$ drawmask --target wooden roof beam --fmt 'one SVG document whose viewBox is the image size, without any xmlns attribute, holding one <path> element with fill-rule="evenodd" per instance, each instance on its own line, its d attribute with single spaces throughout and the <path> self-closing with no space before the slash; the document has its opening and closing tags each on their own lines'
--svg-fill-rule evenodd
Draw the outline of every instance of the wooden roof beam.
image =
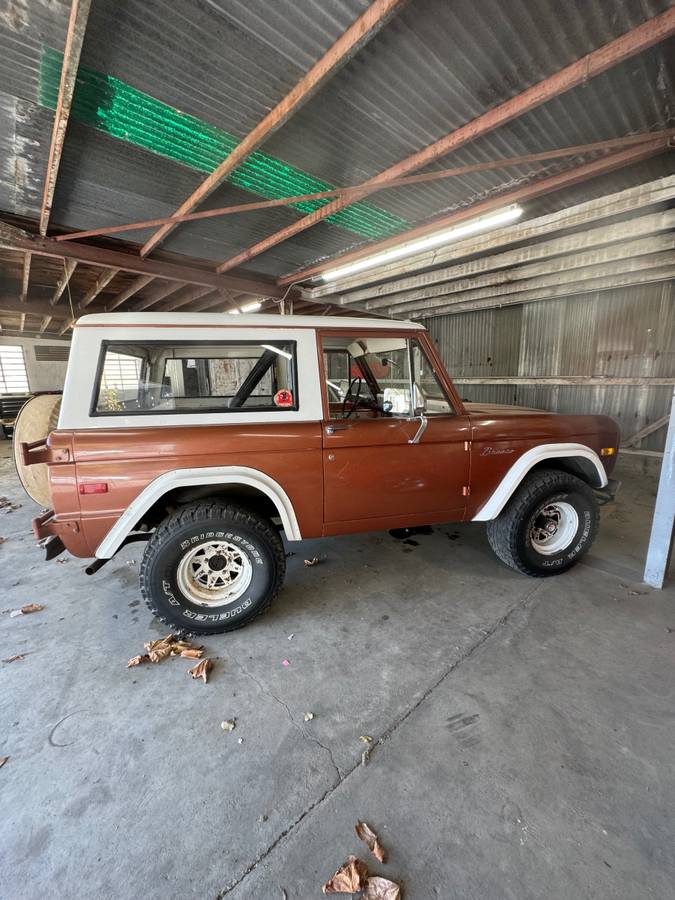
<svg viewBox="0 0 675 900">
<path fill-rule="evenodd" d="M 64 262 L 64 274 L 58 283 L 53 296 L 50 301 L 50 305 L 55 306 L 59 301 L 75 270 L 78 262 L 74 260 L 68 260 Z"/>
<path fill-rule="evenodd" d="M 621 274 L 611 274 L 590 278 L 586 277 L 572 284 L 558 284 L 520 292 L 511 296 L 500 296 L 454 303 L 444 306 L 440 305 L 432 310 L 415 313 L 407 317 L 415 320 L 449 314 L 480 310 L 572 296 L 636 285 L 671 280 L 675 277 L 675 263 L 669 265 L 643 268 Z"/>
<path fill-rule="evenodd" d="M 261 278 L 233 275 L 221 275 L 213 270 L 164 260 L 144 259 L 136 255 L 106 248 L 73 242 L 58 243 L 52 239 L 30 234 L 5 222 L 0 221 L 0 247 L 13 250 L 22 250 L 37 255 L 60 259 L 74 259 L 81 263 L 104 268 L 113 268 L 123 271 L 192 284 L 197 284 L 219 289 L 238 291 L 263 296 L 280 297 L 285 293 L 283 289 Z"/>
<path fill-rule="evenodd" d="M 670 143 L 662 138 L 654 142 L 647 142 L 631 148 L 604 156 L 590 162 L 571 168 L 560 173 L 536 180 L 510 191 L 495 195 L 413 229 L 365 248 L 347 253 L 335 258 L 328 265 L 325 261 L 279 280 L 279 285 L 294 284 L 329 268 L 333 268 L 386 249 L 402 242 L 411 241 L 450 227 L 456 224 L 514 203 L 521 203 L 580 183 L 652 157 L 668 149 Z"/>
<path fill-rule="evenodd" d="M 377 189 L 381 190 L 421 183 L 426 183 L 464 175 L 524 165 L 538 161 L 558 160 L 566 157 L 590 155 L 641 143 L 660 137 L 675 137 L 675 128 L 656 132 L 643 132 L 606 140 L 510 157 L 504 157 L 484 162 L 465 165 L 380 182 Z M 284 197 L 271 200 L 256 201 L 182 214 L 55 235 L 53 240 L 60 242 L 121 233 L 169 224 L 177 224 L 291 205 L 311 200 L 328 199 L 360 192 L 363 184 L 354 186 L 337 187 L 331 190 Z"/>
<path fill-rule="evenodd" d="M 446 274 L 436 284 L 369 300 L 362 304 L 365 310 L 400 307 L 406 310 L 424 307 L 425 302 L 433 305 L 433 297 L 444 296 L 470 288 L 503 284 L 574 267 L 576 260 L 595 260 L 599 262 L 662 251 L 675 246 L 675 233 L 662 235 L 658 233 L 675 228 L 675 209 L 602 228 L 598 228 L 502 254 L 468 262 L 444 270 Z"/>
<path fill-rule="evenodd" d="M 374 299 L 408 289 L 424 287 L 451 278 L 486 271 L 494 264 L 505 265 L 522 261 L 530 261 L 563 242 L 562 252 L 572 249 L 581 249 L 599 228 L 588 227 L 614 216 L 630 214 L 675 198 L 675 176 L 667 176 L 656 180 L 565 208 L 549 214 L 458 241 L 405 259 L 383 269 L 373 269 L 337 282 L 302 291 L 303 298 L 312 300 L 329 294 L 342 304 Z M 558 237 L 543 242 L 538 240 L 565 229 L 584 228 L 565 239 Z M 524 245 L 519 249 L 502 252 L 497 256 L 488 255 L 515 244 Z M 472 261 L 457 262 L 470 256 L 479 256 Z M 451 266 L 437 267 L 447 262 Z"/>
<path fill-rule="evenodd" d="M 181 205 L 175 213 L 179 215 L 191 212 L 219 186 L 235 168 L 254 152 L 330 79 L 386 22 L 402 4 L 404 0 L 374 0 L 368 8 L 340 37 L 296 85 L 255 127 Z M 140 252 L 143 257 L 149 254 L 175 228 L 177 224 L 165 224 L 145 243 Z"/>
<path fill-rule="evenodd" d="M 81 51 L 90 8 L 91 0 L 72 0 L 71 9 L 64 52 L 58 96 L 49 151 L 47 170 L 40 213 L 39 231 L 42 236 L 46 234 L 52 207 L 53 200 L 75 85 Z"/>
<path fill-rule="evenodd" d="M 378 174 L 365 183 L 362 194 L 333 201 L 226 260 L 218 268 L 218 272 L 224 272 L 268 250 L 272 247 L 305 230 L 369 194 L 382 181 L 399 177 L 428 165 L 497 128 L 506 124 L 663 40 L 675 33 L 675 7 L 656 16 L 536 84 Z M 307 270 L 282 279 L 278 283 L 291 283 L 306 274 Z"/>
</svg>

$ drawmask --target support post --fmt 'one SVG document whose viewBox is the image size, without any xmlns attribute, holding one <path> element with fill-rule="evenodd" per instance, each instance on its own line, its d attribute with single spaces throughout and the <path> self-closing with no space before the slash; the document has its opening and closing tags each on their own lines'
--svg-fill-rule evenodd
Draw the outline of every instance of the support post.
<svg viewBox="0 0 675 900">
<path fill-rule="evenodd" d="M 675 391 L 674 389 L 669 425 L 660 476 L 644 575 L 644 582 L 654 588 L 662 589 L 670 561 L 673 542 L 673 537 L 675 522 Z"/>
</svg>

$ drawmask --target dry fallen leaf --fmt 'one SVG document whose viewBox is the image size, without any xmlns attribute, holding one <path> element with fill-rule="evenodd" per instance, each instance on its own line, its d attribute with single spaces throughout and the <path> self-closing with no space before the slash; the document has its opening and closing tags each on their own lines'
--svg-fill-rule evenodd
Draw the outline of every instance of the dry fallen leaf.
<svg viewBox="0 0 675 900">
<path fill-rule="evenodd" d="M 163 638 L 145 643 L 144 647 L 148 651 L 151 661 L 157 663 L 170 656 L 181 656 L 189 658 L 200 658 L 203 652 L 203 647 L 186 640 L 180 640 L 175 634 L 169 634 Z"/>
<path fill-rule="evenodd" d="M 303 717 L 305 722 L 308 722 L 314 719 L 314 714 L 315 713 L 307 711 L 309 712 L 305 712 L 304 717 Z"/>
<path fill-rule="evenodd" d="M 367 823 L 359 821 L 355 827 L 356 834 L 368 847 L 371 852 L 379 862 L 383 863 L 385 855 L 384 850 L 379 842 L 378 836 L 370 827 Z"/>
<path fill-rule="evenodd" d="M 154 640 L 144 643 L 144 647 L 148 652 L 171 644 L 177 642 L 177 636 L 170 634 L 162 638 Z"/>
<path fill-rule="evenodd" d="M 23 614 L 27 614 L 42 611 L 45 607 L 44 605 L 35 603 L 31 603 L 21 607 L 20 612 Z"/>
<path fill-rule="evenodd" d="M 209 670 L 210 671 L 214 665 L 210 659 L 202 659 L 197 665 L 187 672 L 195 679 L 202 678 L 205 684 L 207 683 Z"/>
<path fill-rule="evenodd" d="M 203 645 L 197 645 L 189 641 L 183 640 L 176 640 L 171 643 L 172 654 L 177 655 L 182 655 L 183 651 L 203 651 Z"/>
<path fill-rule="evenodd" d="M 311 567 L 316 565 L 320 562 L 318 557 L 315 557 L 311 559 L 305 559 L 303 564 L 307 567 Z"/>
<path fill-rule="evenodd" d="M 14 661 L 19 661 L 24 659 L 25 658 L 24 654 L 16 654 L 12 656 L 7 658 L 2 659 L 3 664 L 4 663 L 10 663 Z"/>
<path fill-rule="evenodd" d="M 370 743 L 374 740 L 371 736 L 367 735 L 363 734 L 365 735 L 360 735 L 359 740 L 365 743 Z"/>
<path fill-rule="evenodd" d="M 366 883 L 365 890 L 362 896 L 362 900 L 400 900 L 401 894 L 401 890 L 398 884 L 380 876 L 371 876 Z"/>
<path fill-rule="evenodd" d="M 5 757 L 0 757 L 0 768 L 7 762 L 10 757 L 8 756 L 3 756 Z"/>
<path fill-rule="evenodd" d="M 355 893 L 363 889 L 368 875 L 367 865 L 361 860 L 354 856 L 349 856 L 345 862 L 322 887 L 323 894 L 332 893 Z"/>
<path fill-rule="evenodd" d="M 224 731 L 229 732 L 233 731 L 236 725 L 235 719 L 226 720 L 221 723 L 221 727 Z"/>
<path fill-rule="evenodd" d="M 162 638 L 143 643 L 147 653 L 134 658 L 128 665 L 136 665 L 147 661 L 158 663 L 171 656 L 177 656 L 195 659 L 201 658 L 203 651 L 203 647 L 186 640 L 180 640 L 177 635 L 169 634 Z"/>
<path fill-rule="evenodd" d="M 141 654 L 143 655 L 138 655 L 130 659 L 127 664 L 127 667 L 133 667 L 150 661 L 150 657 L 146 654 Z"/>
</svg>

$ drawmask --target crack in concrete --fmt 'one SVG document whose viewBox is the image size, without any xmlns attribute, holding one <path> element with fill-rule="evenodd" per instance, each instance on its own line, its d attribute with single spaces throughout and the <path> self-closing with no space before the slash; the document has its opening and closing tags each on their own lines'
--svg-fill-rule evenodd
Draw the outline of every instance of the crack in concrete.
<svg viewBox="0 0 675 900">
<path fill-rule="evenodd" d="M 372 745 L 371 752 L 379 745 L 384 744 L 457 668 L 469 659 L 498 631 L 507 625 L 513 616 L 524 609 L 541 588 L 542 584 L 537 584 L 490 627 L 483 630 L 481 636 L 462 653 L 441 674 L 409 708 L 394 720 Z M 340 779 L 312 803 L 255 858 L 244 872 L 216 895 L 215 900 L 221 900 L 242 884 L 264 859 L 316 809 L 320 806 L 339 789 L 362 764 L 360 758 L 353 766 L 341 774 L 339 768 L 334 764 Z M 231 657 L 244 674 L 249 676 L 258 686 L 260 690 L 285 707 L 291 722 L 297 727 L 286 704 L 263 686 L 236 658 Z M 321 744 L 320 745 L 330 753 L 330 749 Z"/>
<path fill-rule="evenodd" d="M 322 749 L 327 752 L 336 775 L 336 781 L 333 786 L 332 790 L 339 784 L 343 777 L 343 773 L 335 762 L 331 748 L 323 743 L 316 737 L 307 733 L 307 732 L 294 718 L 288 705 L 281 698 L 277 696 L 243 665 L 237 658 L 230 654 L 231 658 L 240 669 L 244 675 L 254 681 L 260 691 L 275 701 L 284 708 L 290 722 L 293 726 L 307 742 L 316 744 Z"/>
</svg>

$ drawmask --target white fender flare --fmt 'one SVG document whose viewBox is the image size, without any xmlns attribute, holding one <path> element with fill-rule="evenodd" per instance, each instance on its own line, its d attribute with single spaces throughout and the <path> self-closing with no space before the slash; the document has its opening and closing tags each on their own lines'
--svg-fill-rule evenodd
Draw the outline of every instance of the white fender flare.
<svg viewBox="0 0 675 900">
<path fill-rule="evenodd" d="M 574 443 L 561 443 L 557 444 L 545 444 L 532 448 L 516 460 L 492 494 L 473 518 L 473 521 L 487 521 L 495 519 L 500 513 L 527 473 L 533 466 L 547 459 L 570 457 L 581 457 L 592 463 L 597 473 L 598 479 L 597 487 L 605 487 L 608 482 L 606 473 L 599 457 L 595 451 L 586 445 Z"/>
<path fill-rule="evenodd" d="M 237 466 L 191 468 L 173 470 L 157 477 L 136 497 L 116 522 L 96 550 L 96 557 L 102 559 L 111 558 L 145 512 L 166 493 L 176 488 L 193 486 L 233 484 L 250 486 L 259 490 L 272 500 L 280 517 L 286 536 L 290 540 L 301 540 L 301 534 L 292 504 L 287 494 L 277 482 L 265 473 L 253 468 Z"/>
</svg>

